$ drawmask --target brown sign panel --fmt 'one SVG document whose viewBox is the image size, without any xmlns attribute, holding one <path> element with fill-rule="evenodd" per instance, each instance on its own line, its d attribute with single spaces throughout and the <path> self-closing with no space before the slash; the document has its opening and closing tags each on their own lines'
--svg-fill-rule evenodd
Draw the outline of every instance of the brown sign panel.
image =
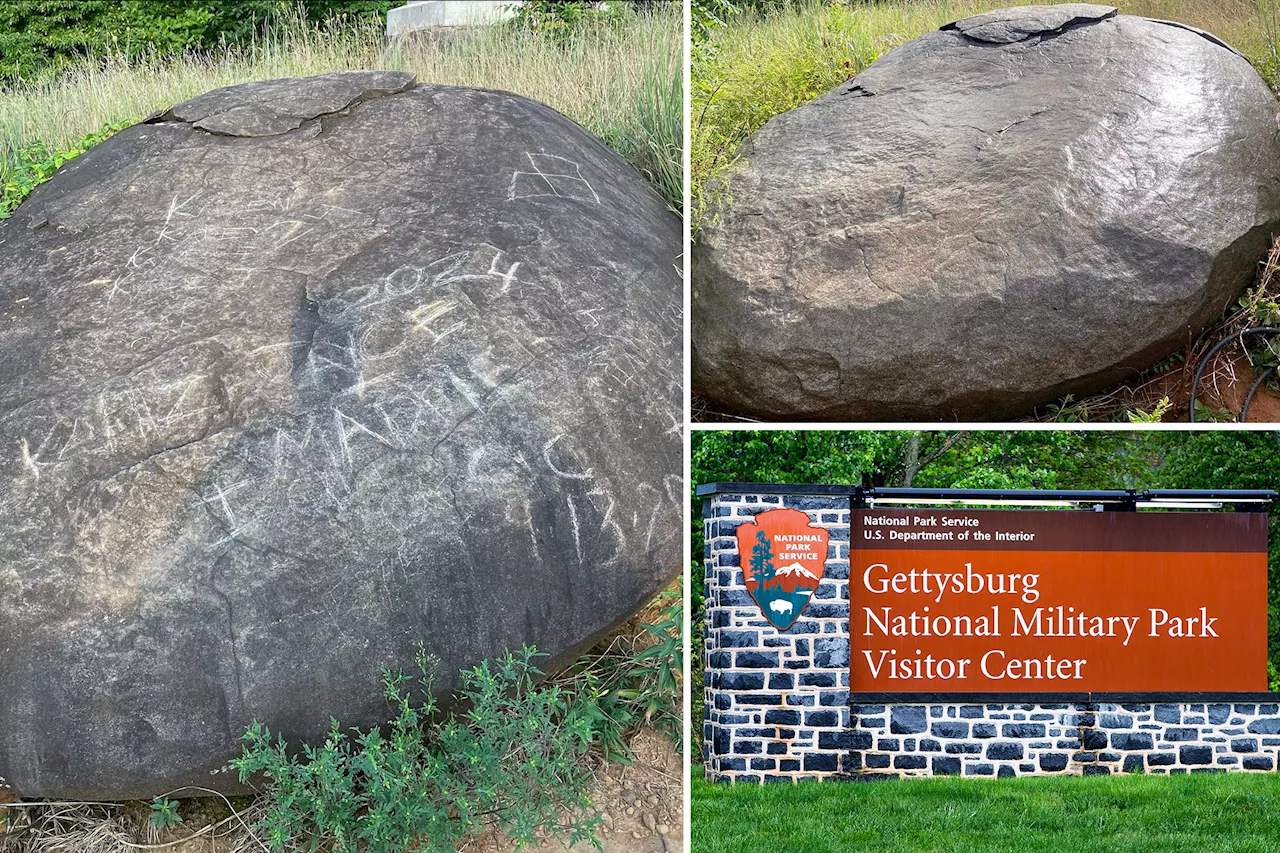
<svg viewBox="0 0 1280 853">
<path fill-rule="evenodd" d="M 1246 692 L 1266 690 L 1267 602 L 1267 516 L 1263 513 L 1145 513 L 1133 512 L 873 509 L 852 511 L 849 579 L 851 692 Z"/>
</svg>

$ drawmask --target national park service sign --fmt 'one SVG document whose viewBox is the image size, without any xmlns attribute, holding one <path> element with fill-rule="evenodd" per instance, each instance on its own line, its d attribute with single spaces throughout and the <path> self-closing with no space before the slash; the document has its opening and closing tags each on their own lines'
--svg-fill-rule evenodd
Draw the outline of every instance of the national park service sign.
<svg viewBox="0 0 1280 853">
<path fill-rule="evenodd" d="M 821 580 L 828 551 L 829 531 L 811 524 L 807 513 L 792 508 L 762 511 L 750 522 L 741 525 L 735 530 L 746 589 L 768 622 L 779 630 L 785 631 L 796 621 L 811 599 Z"/>
</svg>

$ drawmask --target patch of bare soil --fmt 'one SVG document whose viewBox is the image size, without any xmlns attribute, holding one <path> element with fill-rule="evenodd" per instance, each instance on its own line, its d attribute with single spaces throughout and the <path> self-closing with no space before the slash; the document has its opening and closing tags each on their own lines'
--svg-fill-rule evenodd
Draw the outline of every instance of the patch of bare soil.
<svg viewBox="0 0 1280 853">
<path fill-rule="evenodd" d="M 1160 421 L 1168 423 L 1189 422 L 1189 408 L 1195 371 L 1212 347 L 1235 331 L 1220 327 L 1203 335 L 1192 347 L 1193 361 L 1172 359 L 1128 383 L 1119 385 L 1098 394 L 1078 400 L 1069 397 L 1042 408 L 1025 420 L 1045 422 L 1128 421 L 1133 414 L 1160 413 Z M 1196 422 L 1237 422 L 1263 423 L 1280 421 L 1280 395 L 1275 374 L 1262 367 L 1263 381 L 1255 386 L 1260 372 L 1253 355 L 1241 349 L 1238 343 L 1229 345 L 1207 362 L 1195 390 L 1199 404 Z M 1248 342 L 1253 346 L 1266 341 L 1260 336 Z M 1244 408 L 1247 399 L 1249 403 L 1247 413 Z"/>
<path fill-rule="evenodd" d="M 1275 374 L 1264 367 L 1261 371 L 1263 381 L 1255 388 L 1260 372 L 1253 360 L 1240 350 L 1239 346 L 1233 346 L 1217 356 L 1207 365 L 1197 390 L 1199 400 L 1205 410 L 1216 414 L 1218 419 L 1254 422 L 1274 422 L 1280 419 L 1280 392 L 1274 390 Z M 1190 390 L 1183 395 L 1180 420 L 1186 420 L 1186 410 Z M 1246 399 L 1248 403 L 1247 418 L 1243 417 Z M 1197 420 L 1209 420 L 1203 416 L 1198 416 Z"/>
</svg>

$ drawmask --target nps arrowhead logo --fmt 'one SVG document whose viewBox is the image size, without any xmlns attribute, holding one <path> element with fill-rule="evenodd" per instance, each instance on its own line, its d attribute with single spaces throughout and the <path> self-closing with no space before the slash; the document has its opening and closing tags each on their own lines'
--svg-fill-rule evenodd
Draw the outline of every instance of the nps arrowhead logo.
<svg viewBox="0 0 1280 853">
<path fill-rule="evenodd" d="M 748 592 L 758 605 L 767 621 L 779 630 L 786 630 L 796 621 L 809 602 L 823 575 L 828 549 L 829 531 L 810 524 L 809 517 L 805 512 L 793 509 L 777 509 L 759 513 L 752 522 L 740 525 L 736 530 L 740 559 Z"/>
</svg>

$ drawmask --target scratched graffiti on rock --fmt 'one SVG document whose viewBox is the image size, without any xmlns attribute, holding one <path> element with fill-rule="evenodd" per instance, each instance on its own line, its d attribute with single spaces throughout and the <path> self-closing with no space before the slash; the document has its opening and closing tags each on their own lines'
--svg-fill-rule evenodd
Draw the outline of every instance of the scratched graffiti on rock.
<svg viewBox="0 0 1280 853">
<path fill-rule="evenodd" d="M 530 393 L 508 385 L 534 361 L 538 336 L 523 320 L 489 311 L 498 300 L 548 296 L 541 284 L 530 294 L 523 262 L 489 243 L 452 250 L 425 264 L 403 264 L 373 282 L 351 286 L 316 302 L 314 327 L 302 339 L 263 344 L 245 354 L 254 375 L 263 385 L 287 382 L 302 409 L 271 416 L 198 493 L 200 505 L 222 533 L 210 546 L 215 550 L 261 542 L 277 520 L 305 512 L 317 517 L 359 506 L 406 543 L 413 534 L 413 516 L 391 489 L 377 487 L 387 454 L 426 454 L 425 475 L 416 485 L 417 498 L 459 489 L 459 470 L 430 456 L 474 417 L 485 418 L 511 394 Z M 47 430 L 27 430 L 13 449 L 19 473 L 33 483 L 65 472 L 70 480 L 84 475 L 72 462 L 92 450 L 125 460 L 118 469 L 129 472 L 129 462 L 188 447 L 230 424 L 228 390 L 214 373 L 197 373 L 170 381 L 138 376 L 134 385 L 102 390 L 88 409 L 66 419 L 58 413 L 26 423 L 46 423 Z M 609 565 L 629 548 L 653 549 L 668 537 L 660 524 L 680 502 L 680 489 L 667 481 L 635 483 L 631 497 L 622 502 L 562 432 L 538 447 L 472 452 L 466 462 L 466 479 L 510 494 L 509 523 L 528 528 L 535 553 L 539 547 L 528 483 L 548 474 L 567 486 L 554 500 L 562 506 L 578 559 Z M 242 285 L 260 271 L 253 260 L 264 251 L 309 238 L 320 227 L 368 225 L 367 215 L 332 204 L 300 205 L 269 198 L 252 203 L 249 212 L 271 219 L 267 225 L 210 222 L 201 194 L 173 198 L 154 234 L 135 248 L 102 297 L 108 307 L 159 285 L 163 269 L 216 247 L 223 255 L 232 244 Z M 672 344 L 653 327 L 610 330 L 602 321 L 602 307 L 585 304 L 570 316 L 597 341 L 583 353 L 584 386 L 613 401 L 647 375 L 649 352 Z M 528 155 L 533 172 L 512 175 L 511 199 L 543 194 L 600 200 L 574 163 L 546 155 Z M 668 413 L 666 432 L 678 434 L 680 423 Z M 648 411 L 659 402 L 646 393 L 639 402 Z"/>
</svg>

